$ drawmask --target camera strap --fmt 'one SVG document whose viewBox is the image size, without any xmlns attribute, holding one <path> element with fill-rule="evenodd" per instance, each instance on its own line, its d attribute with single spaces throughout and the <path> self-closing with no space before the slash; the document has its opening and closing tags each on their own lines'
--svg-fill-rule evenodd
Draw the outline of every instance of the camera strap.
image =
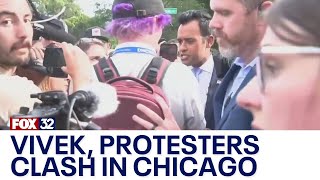
<svg viewBox="0 0 320 180">
<path fill-rule="evenodd" d="M 146 68 L 141 77 L 141 79 L 149 83 L 150 84 L 154 84 L 159 85 L 160 81 L 161 82 L 164 75 L 171 62 L 162 58 L 162 57 L 157 56 L 152 59 L 152 60 L 147 68 Z M 98 78 L 100 82 L 107 82 L 112 79 L 119 77 L 120 77 L 119 73 L 116 67 L 113 62 L 110 58 L 108 59 L 105 58 L 101 60 L 100 59 L 99 63 L 94 66 L 95 71 Z"/>
</svg>

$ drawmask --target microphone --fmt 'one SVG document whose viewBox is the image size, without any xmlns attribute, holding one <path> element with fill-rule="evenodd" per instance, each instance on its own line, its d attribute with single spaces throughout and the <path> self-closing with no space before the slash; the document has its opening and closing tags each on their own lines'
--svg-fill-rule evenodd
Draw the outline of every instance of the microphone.
<svg viewBox="0 0 320 180">
<path fill-rule="evenodd" d="M 68 33 L 63 29 L 62 29 L 58 26 L 47 22 L 42 24 L 36 23 L 34 23 L 33 27 L 35 30 L 35 31 L 39 33 L 39 35 L 47 39 L 53 40 L 59 42 L 65 42 L 73 44 L 75 44 L 77 41 L 76 37 Z"/>
<path fill-rule="evenodd" d="M 74 107 L 74 109 L 77 113 L 75 114 L 82 116 L 83 114 L 85 118 L 81 117 L 80 121 L 90 121 L 92 117 L 93 118 L 99 118 L 104 117 L 110 115 L 116 111 L 120 102 L 117 99 L 117 93 L 115 88 L 107 84 L 102 83 L 98 82 L 95 82 L 86 87 L 85 87 L 80 90 L 75 92 L 69 96 L 70 101 L 72 101 L 72 99 L 76 99 Z"/>
</svg>

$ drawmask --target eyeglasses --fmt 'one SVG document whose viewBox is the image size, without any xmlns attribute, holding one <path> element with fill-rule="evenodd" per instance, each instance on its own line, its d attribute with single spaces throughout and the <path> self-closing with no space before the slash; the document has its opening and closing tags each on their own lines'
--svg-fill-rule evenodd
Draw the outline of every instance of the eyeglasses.
<svg viewBox="0 0 320 180">
<path fill-rule="evenodd" d="M 259 55 L 259 63 L 257 63 L 257 75 L 261 92 L 264 92 L 266 87 L 267 79 L 270 79 L 267 72 L 265 63 L 266 59 L 264 57 L 269 54 L 276 55 L 285 55 L 304 54 L 320 54 L 320 47 L 308 46 L 265 46 L 261 48 Z"/>
</svg>

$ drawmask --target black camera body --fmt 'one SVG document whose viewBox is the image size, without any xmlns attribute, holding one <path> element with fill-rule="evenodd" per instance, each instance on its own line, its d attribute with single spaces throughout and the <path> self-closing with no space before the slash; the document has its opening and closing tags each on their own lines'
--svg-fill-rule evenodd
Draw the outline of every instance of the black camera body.
<svg viewBox="0 0 320 180">
<path fill-rule="evenodd" d="M 176 44 L 164 43 L 160 45 L 160 53 L 159 51 L 160 56 L 172 62 L 174 62 L 178 57 L 178 46 Z"/>
<path fill-rule="evenodd" d="M 28 4 L 29 3 L 32 10 L 33 16 L 33 32 L 34 30 L 33 36 L 33 40 L 39 40 L 41 37 L 47 40 L 51 40 L 62 43 L 63 42 L 74 44 L 77 42 L 77 38 L 71 34 L 67 32 L 68 30 L 66 25 L 63 20 L 57 19 L 60 17 L 54 18 L 50 17 L 39 13 L 33 1 L 32 0 L 28 0 Z M 61 67 L 66 65 L 65 62 L 62 49 L 60 48 L 54 47 L 54 45 L 49 45 L 45 51 L 45 56 L 43 62 L 37 62 L 37 60 L 31 59 L 27 65 L 26 63 L 26 67 L 29 67 L 41 73 L 53 77 L 62 78 L 66 78 L 69 76 L 61 70 Z"/>
<path fill-rule="evenodd" d="M 51 47 L 47 47 L 44 54 L 43 66 L 46 68 L 48 76 L 53 77 L 62 78 L 66 78 L 69 76 L 64 72 L 62 71 L 61 67 L 66 66 L 66 64 L 64 56 L 63 51 L 61 48 Z"/>
<path fill-rule="evenodd" d="M 21 106 L 19 114 L 13 116 L 13 117 L 26 118 L 32 118 L 36 117 L 47 118 L 54 118 L 56 119 L 55 126 L 57 130 L 66 130 L 70 129 L 69 126 L 68 112 L 70 108 L 67 95 L 64 92 L 60 91 L 49 91 L 51 92 L 47 92 L 35 94 L 31 94 L 31 98 L 36 98 L 42 101 L 42 103 L 35 103 L 32 111 L 29 112 L 29 109 Z"/>
<path fill-rule="evenodd" d="M 64 92 L 60 91 L 51 91 L 47 92 L 41 93 L 31 95 L 31 98 L 36 98 L 42 101 L 42 103 L 35 103 L 32 111 L 29 112 L 29 108 L 21 107 L 19 114 L 14 115 L 11 117 L 28 118 L 40 117 L 43 118 L 53 118 L 56 120 L 55 125 L 55 130 L 81 130 L 79 129 L 88 130 L 101 130 L 101 127 L 92 122 L 91 123 L 91 118 L 88 118 L 85 113 L 84 109 L 80 107 L 76 107 L 72 109 L 69 102 L 69 98 Z M 85 125 L 81 125 L 76 121 L 69 118 L 69 112 L 73 110 L 78 118 Z"/>
<path fill-rule="evenodd" d="M 30 59 L 26 65 L 23 65 L 24 68 L 32 69 L 33 70 L 47 76 L 59 78 L 66 78 L 69 76 L 64 72 L 62 71 L 61 67 L 66 66 L 66 64 L 64 56 L 63 51 L 61 48 L 51 47 L 47 47 L 44 53 L 44 58 L 43 60 L 39 59 Z"/>
</svg>

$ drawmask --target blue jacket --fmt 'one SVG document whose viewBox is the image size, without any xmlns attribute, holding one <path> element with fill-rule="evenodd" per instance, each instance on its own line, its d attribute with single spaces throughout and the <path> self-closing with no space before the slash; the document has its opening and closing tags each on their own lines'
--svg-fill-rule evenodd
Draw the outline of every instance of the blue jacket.
<svg viewBox="0 0 320 180">
<path fill-rule="evenodd" d="M 234 73 L 231 68 L 229 72 L 228 72 L 218 88 L 214 97 L 213 107 L 214 115 L 214 129 L 221 130 L 250 130 L 253 117 L 251 113 L 237 105 L 236 98 L 238 94 L 250 81 L 256 74 L 255 68 L 252 68 L 243 81 L 236 93 L 231 99 L 227 106 L 225 107 L 223 116 L 221 119 L 222 108 L 224 100 L 225 94 L 230 83 L 233 79 Z"/>
</svg>

